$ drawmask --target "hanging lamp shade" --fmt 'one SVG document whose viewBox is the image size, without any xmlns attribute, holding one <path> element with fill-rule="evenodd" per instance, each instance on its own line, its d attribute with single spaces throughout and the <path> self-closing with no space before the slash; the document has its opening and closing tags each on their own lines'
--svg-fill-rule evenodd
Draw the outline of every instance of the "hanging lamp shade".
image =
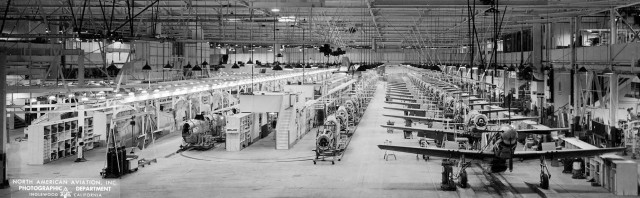
<svg viewBox="0 0 640 198">
<path fill-rule="evenodd" d="M 578 72 L 584 74 L 588 73 L 588 71 L 584 66 L 580 68 L 579 68 Z"/>
<path fill-rule="evenodd" d="M 142 70 L 144 71 L 148 71 L 152 70 L 151 66 L 148 64 L 148 60 L 144 66 L 143 66 Z"/>
<path fill-rule="evenodd" d="M 477 66 L 478 70 L 485 70 L 486 68 L 487 67 L 483 64 L 481 64 Z"/>
<path fill-rule="evenodd" d="M 608 67 L 603 70 L 603 74 L 613 74 L 614 73 L 613 70 Z"/>
<path fill-rule="evenodd" d="M 277 57 L 283 57 L 283 56 L 280 52 L 279 54 L 278 52 Z"/>
<path fill-rule="evenodd" d="M 185 67 L 184 65 L 184 68 L 192 68 L 192 66 L 189 61 L 188 63 Z"/>
<path fill-rule="evenodd" d="M 273 68 L 272 70 L 279 71 L 284 69 L 278 64 L 276 64 Z"/>
<path fill-rule="evenodd" d="M 497 68 L 500 70 L 505 70 L 509 68 L 509 65 L 508 67 L 505 63 L 503 66 Z"/>
<path fill-rule="evenodd" d="M 236 63 L 234 63 L 231 68 L 234 69 L 239 69 L 240 68 L 238 64 Z"/>
<path fill-rule="evenodd" d="M 112 62 L 107 68 L 108 71 L 115 71 L 119 69 L 114 63 L 114 61 L 112 61 Z"/>
<path fill-rule="evenodd" d="M 173 67 L 169 62 L 168 60 L 167 63 L 167 64 L 162 67 L 165 69 L 172 69 Z"/>
<path fill-rule="evenodd" d="M 201 66 L 204 68 L 206 68 L 209 64 L 206 60 L 202 62 Z"/>
<path fill-rule="evenodd" d="M 192 68 L 192 71 L 202 71 L 202 68 L 200 66 L 196 65 Z"/>
<path fill-rule="evenodd" d="M 247 60 L 247 64 L 253 64 L 253 62 L 250 58 L 248 62 Z"/>
</svg>

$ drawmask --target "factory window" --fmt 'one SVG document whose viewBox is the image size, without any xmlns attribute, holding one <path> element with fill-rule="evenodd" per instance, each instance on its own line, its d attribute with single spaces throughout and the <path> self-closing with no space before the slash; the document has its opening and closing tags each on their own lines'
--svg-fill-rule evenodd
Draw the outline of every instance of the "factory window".
<svg viewBox="0 0 640 198">
<path fill-rule="evenodd" d="M 625 96 L 626 97 L 636 98 L 640 99 L 640 83 L 632 82 L 630 86 L 630 90 L 629 91 Z"/>
<path fill-rule="evenodd" d="M 183 56 L 184 54 L 184 44 L 182 43 L 174 43 L 173 48 L 173 55 L 176 56 Z"/>
</svg>

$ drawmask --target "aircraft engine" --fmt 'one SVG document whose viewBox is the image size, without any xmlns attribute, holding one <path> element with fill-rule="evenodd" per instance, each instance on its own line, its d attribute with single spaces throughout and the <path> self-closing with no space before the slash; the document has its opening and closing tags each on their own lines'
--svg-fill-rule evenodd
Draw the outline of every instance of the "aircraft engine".
<svg viewBox="0 0 640 198">
<path fill-rule="evenodd" d="M 316 139 L 316 146 L 318 151 L 325 151 L 336 148 L 335 147 L 335 143 L 334 133 L 327 129 L 326 129 L 320 133 Z"/>
<path fill-rule="evenodd" d="M 467 126 L 472 130 L 470 131 L 482 130 L 486 130 L 487 126 L 488 118 L 486 115 L 482 114 L 477 111 L 473 110 L 475 111 L 471 111 L 468 115 Z"/>
<path fill-rule="evenodd" d="M 201 140 L 202 142 L 202 137 L 210 132 L 210 126 L 208 122 L 203 120 L 191 119 L 192 120 L 185 121 L 182 125 L 182 134 L 184 138 L 185 142 L 186 142 L 190 144 L 195 144 L 200 143 Z"/>
<path fill-rule="evenodd" d="M 500 130 L 502 131 L 501 136 L 501 142 L 507 145 L 515 145 L 517 142 L 517 136 L 518 138 L 517 130 L 511 126 L 502 126 Z"/>
<path fill-rule="evenodd" d="M 336 117 L 340 123 L 341 129 L 340 127 L 341 131 L 346 131 L 347 129 L 347 124 L 349 117 L 349 115 L 345 106 L 340 106 L 336 112 Z"/>
<path fill-rule="evenodd" d="M 323 126 L 323 130 L 318 132 L 316 139 L 316 146 L 317 152 L 320 152 L 333 149 L 336 149 L 340 136 L 338 133 L 338 129 L 340 128 L 340 124 L 334 115 L 328 117 Z"/>
<path fill-rule="evenodd" d="M 354 116 L 355 118 L 355 112 L 356 114 L 357 110 L 355 106 L 355 104 L 352 100 L 348 100 L 345 102 L 345 106 L 347 110 L 349 113 L 350 118 L 353 119 Z"/>
</svg>

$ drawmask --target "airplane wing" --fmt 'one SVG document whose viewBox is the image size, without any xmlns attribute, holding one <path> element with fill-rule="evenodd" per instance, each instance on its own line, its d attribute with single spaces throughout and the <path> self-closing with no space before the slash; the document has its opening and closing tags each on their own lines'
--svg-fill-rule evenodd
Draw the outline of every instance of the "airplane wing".
<svg viewBox="0 0 640 198">
<path fill-rule="evenodd" d="M 422 105 L 419 103 L 413 103 L 401 102 L 389 101 L 385 101 L 385 103 L 392 104 L 407 105 Z"/>
<path fill-rule="evenodd" d="M 472 106 L 479 106 L 490 105 L 503 104 L 500 102 L 485 102 L 481 103 L 470 103 L 467 105 Z"/>
<path fill-rule="evenodd" d="M 387 95 L 386 93 L 386 96 L 391 97 L 403 97 L 408 98 L 412 98 L 415 96 L 410 95 L 396 94 L 392 94 L 388 93 Z"/>
<path fill-rule="evenodd" d="M 403 92 L 396 92 L 390 91 L 385 94 L 390 95 L 396 95 L 411 96 L 412 94 L 413 93 Z"/>
<path fill-rule="evenodd" d="M 513 108 L 509 109 L 505 108 L 490 108 L 492 109 L 484 110 L 476 110 L 480 113 L 486 114 L 491 113 L 502 112 L 506 111 L 510 111 L 514 112 L 518 110 L 519 109 Z"/>
<path fill-rule="evenodd" d="M 422 109 L 408 108 L 392 107 L 384 107 L 384 109 L 397 110 L 401 111 L 405 111 L 422 112 L 441 112 L 443 111 L 437 110 L 428 110 Z"/>
<path fill-rule="evenodd" d="M 489 122 L 492 123 L 499 123 L 513 121 L 519 121 L 528 120 L 539 119 L 539 117 L 512 117 L 510 118 L 493 118 L 489 119 Z"/>
<path fill-rule="evenodd" d="M 608 148 L 586 149 L 564 150 L 538 151 L 515 151 L 513 158 L 516 159 L 520 159 L 524 160 L 539 159 L 542 155 L 547 159 L 570 158 L 588 157 L 593 156 L 597 156 L 608 153 L 620 152 L 626 149 L 619 146 L 619 148 Z"/>
<path fill-rule="evenodd" d="M 392 117 L 398 118 L 415 120 L 420 121 L 428 121 L 445 122 L 450 122 L 454 121 L 452 119 L 438 118 L 433 118 L 418 116 L 409 116 L 397 115 L 393 115 L 383 114 L 383 116 Z"/>
<path fill-rule="evenodd" d="M 408 98 L 391 97 L 389 97 L 389 99 L 396 100 L 412 101 L 417 101 L 416 99 Z"/>
<path fill-rule="evenodd" d="M 439 129 L 427 128 L 409 127 L 404 126 L 386 125 L 379 125 L 384 128 L 388 128 L 400 130 L 413 131 L 418 131 L 434 133 L 441 133 L 458 134 L 462 134 L 452 130 L 447 130 Z"/>
<path fill-rule="evenodd" d="M 571 129 L 569 128 L 550 128 L 548 129 L 518 129 L 517 132 L 520 133 L 537 134 L 550 134 L 551 132 L 558 131 L 568 131 Z"/>
<path fill-rule="evenodd" d="M 438 157 L 449 158 L 460 158 L 463 154 L 466 159 L 471 159 L 482 160 L 486 158 L 493 158 L 494 155 L 493 152 L 487 151 L 482 152 L 478 151 L 468 150 L 457 150 L 437 148 L 412 147 L 401 146 L 383 145 L 378 145 L 379 148 L 383 150 L 388 150 L 407 153 L 419 154 Z"/>
<path fill-rule="evenodd" d="M 475 97 L 471 97 L 467 100 L 469 101 L 472 102 L 484 100 L 487 100 L 483 98 L 478 98 L 474 96 Z"/>
</svg>

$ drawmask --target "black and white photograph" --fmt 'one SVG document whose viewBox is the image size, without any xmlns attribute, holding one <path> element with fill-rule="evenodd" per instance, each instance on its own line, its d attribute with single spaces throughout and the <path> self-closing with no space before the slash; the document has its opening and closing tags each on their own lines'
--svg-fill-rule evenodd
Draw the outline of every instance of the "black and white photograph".
<svg viewBox="0 0 640 198">
<path fill-rule="evenodd" d="M 6 95 L 0 106 L 0 198 L 415 198 L 565 198 L 640 197 L 640 0 L 0 0 L 0 95 Z"/>
</svg>

